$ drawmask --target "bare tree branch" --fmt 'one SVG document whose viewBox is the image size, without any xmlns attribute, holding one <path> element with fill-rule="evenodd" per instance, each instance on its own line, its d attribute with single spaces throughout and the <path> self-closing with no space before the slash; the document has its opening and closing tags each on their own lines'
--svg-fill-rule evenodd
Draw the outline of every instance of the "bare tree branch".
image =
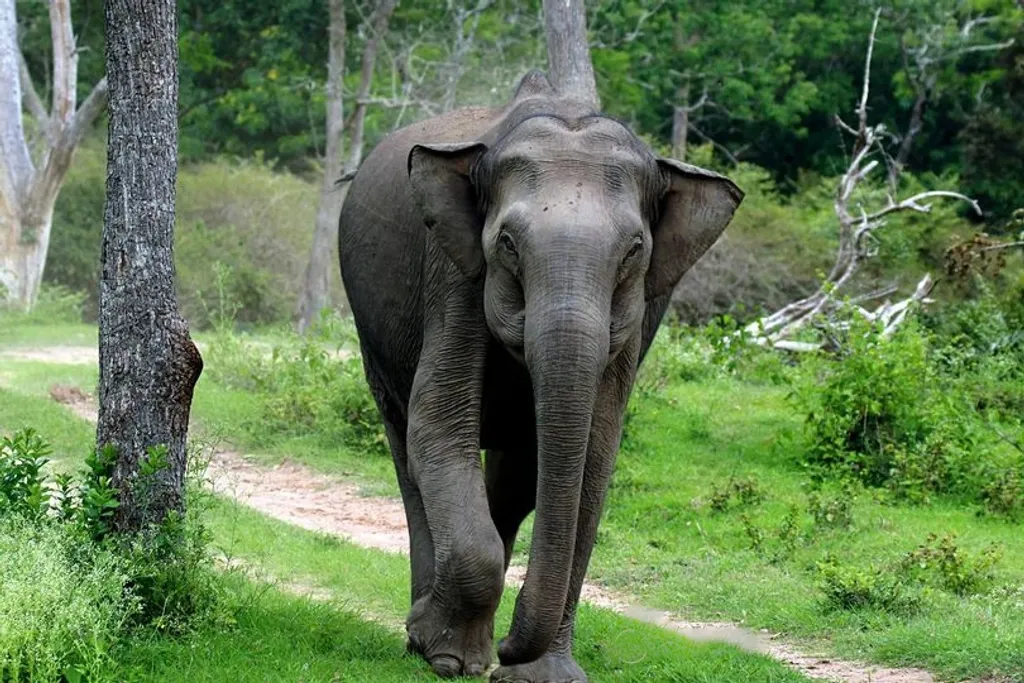
<svg viewBox="0 0 1024 683">
<path fill-rule="evenodd" d="M 49 120 L 49 115 L 35 87 L 26 60 L 19 48 L 18 54 L 19 64 L 19 74 L 24 106 L 43 132 L 48 136 Z"/>
<path fill-rule="evenodd" d="M 49 10 L 53 51 L 53 75 L 51 112 L 53 119 L 58 125 L 69 123 L 75 114 L 77 103 L 77 55 L 71 17 L 69 0 L 49 0 Z"/>
<path fill-rule="evenodd" d="M 932 206 L 925 201 L 934 198 L 951 198 L 968 202 L 977 213 L 982 213 L 976 201 L 958 192 L 942 190 L 926 191 L 897 202 L 890 196 L 885 207 L 870 212 L 859 206 L 859 217 L 854 216 L 849 204 L 856 188 L 879 164 L 878 159 L 868 159 L 875 147 L 881 148 L 880 138 L 885 132 L 884 125 L 871 126 L 868 121 L 867 104 L 870 88 L 870 70 L 880 11 L 876 10 L 865 58 L 864 83 L 856 113 L 858 118 L 856 129 L 835 116 L 838 127 L 854 136 L 851 162 L 837 185 L 834 207 L 839 226 L 839 244 L 835 262 L 829 274 L 814 293 L 752 323 L 745 329 L 758 344 L 791 350 L 806 350 L 803 343 L 796 346 L 787 339 L 822 314 L 833 313 L 845 308 L 883 325 L 883 336 L 891 335 L 916 304 L 925 303 L 935 283 L 927 273 L 910 297 L 894 303 L 887 301 L 872 312 L 857 306 L 858 302 L 884 295 L 877 292 L 854 300 L 851 304 L 843 304 L 840 296 L 842 288 L 848 284 L 863 262 L 877 251 L 872 233 L 884 225 L 886 216 L 900 212 L 929 213 Z M 833 327 L 841 327 L 842 323 L 832 322 Z M 893 292 L 888 288 L 882 291 L 886 294 Z M 820 344 L 810 347 L 820 348 Z"/>
</svg>

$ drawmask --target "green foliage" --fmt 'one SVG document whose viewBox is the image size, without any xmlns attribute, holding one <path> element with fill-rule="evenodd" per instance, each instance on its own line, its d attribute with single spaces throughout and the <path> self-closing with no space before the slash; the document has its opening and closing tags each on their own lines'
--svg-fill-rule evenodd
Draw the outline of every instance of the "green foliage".
<svg viewBox="0 0 1024 683">
<path fill-rule="evenodd" d="M 996 473 L 989 483 L 984 486 L 981 491 L 981 496 L 986 512 L 997 517 L 1001 517 L 1014 521 L 1019 521 L 1024 514 L 1024 469 L 1007 469 Z"/>
<path fill-rule="evenodd" d="M 310 436 L 326 447 L 345 447 L 374 456 L 386 456 L 389 452 L 386 436 L 379 412 L 367 384 L 352 320 L 325 311 L 320 320 L 305 336 L 289 335 L 270 349 L 247 346 L 240 338 L 229 333 L 219 333 L 210 351 L 213 378 L 224 386 L 251 390 L 259 399 L 262 408 L 259 424 L 249 424 L 249 429 L 269 440 L 293 436 Z"/>
<path fill-rule="evenodd" d="M 925 337 L 912 322 L 902 327 L 889 339 L 874 327 L 854 320 L 839 359 L 816 358 L 808 362 L 794 396 L 800 408 L 806 412 L 811 445 L 807 458 L 809 466 L 829 468 L 854 475 L 869 486 L 892 484 L 924 493 L 949 489 L 952 463 L 964 455 L 965 435 L 958 430 L 959 420 L 939 393 L 936 372 L 929 362 Z"/>
<path fill-rule="evenodd" d="M 994 576 L 994 567 L 1002 557 L 999 546 L 991 545 L 974 556 L 956 545 L 956 534 L 947 533 L 940 538 L 935 534 L 930 534 L 926 542 L 903 557 L 900 563 L 900 568 L 904 574 L 923 582 L 936 582 L 939 587 L 959 595 L 967 595 L 981 592 L 992 583 Z"/>
<path fill-rule="evenodd" d="M 854 521 L 853 508 L 856 501 L 853 485 L 846 481 L 837 495 L 829 495 L 820 491 L 813 491 L 808 494 L 807 507 L 809 513 L 818 527 L 849 530 L 853 527 Z"/>
<path fill-rule="evenodd" d="M 231 300 L 237 307 L 234 317 L 242 326 L 286 321 L 293 311 L 309 252 L 317 202 L 317 187 L 289 174 L 273 172 L 266 163 L 221 161 L 183 166 L 178 175 L 175 263 L 178 297 L 182 312 L 195 330 L 214 326 L 217 301 Z M 53 234 L 40 302 L 31 314 L 34 321 L 95 319 L 98 310 L 100 245 L 105 191 L 105 153 L 100 145 L 89 144 L 78 151 L 55 210 Z M 334 279 L 335 286 L 340 291 L 340 279 Z"/>
<path fill-rule="evenodd" d="M 57 323 L 76 323 L 81 321 L 84 307 L 87 298 L 85 293 L 72 290 L 60 285 L 43 284 L 35 305 L 30 311 L 24 311 L 19 308 L 5 306 L 4 302 L 0 301 L 0 320 L 5 326 L 28 325 L 42 326 Z"/>
<path fill-rule="evenodd" d="M 0 516 L 0 645 L 0 681 L 99 681 L 112 670 L 111 652 L 125 626 L 137 614 L 137 601 L 131 594 L 129 574 L 124 560 L 105 548 L 84 542 L 76 528 L 70 525 L 40 523 L 20 516 L 4 514 Z"/>
<path fill-rule="evenodd" d="M 819 576 L 819 588 L 824 595 L 826 606 L 833 609 L 848 610 L 870 608 L 902 614 L 912 613 L 920 607 L 921 595 L 908 587 L 899 576 L 882 568 L 872 566 L 861 568 L 843 565 L 833 556 L 827 556 L 825 560 L 817 564 Z"/>
<path fill-rule="evenodd" d="M 0 443 L 0 605 L 0 681 L 94 680 L 111 665 L 110 650 L 133 628 L 144 627 L 158 632 L 183 633 L 201 622 L 221 618 L 218 606 L 221 591 L 208 550 L 209 534 L 196 518 L 204 506 L 197 488 L 191 485 L 189 513 L 173 513 L 135 534 L 113 534 L 112 518 L 120 502 L 110 480 L 117 455 L 112 447 L 91 453 L 81 474 L 61 473 L 50 478 L 44 470 L 50 448 L 32 429 L 24 429 Z M 143 500 L 159 474 L 169 466 L 165 448 L 151 448 L 137 475 L 133 495 Z"/>
<path fill-rule="evenodd" d="M 753 507 L 763 502 L 767 495 L 756 480 L 750 476 L 740 479 L 731 478 L 723 485 L 714 485 L 708 499 L 708 504 L 711 509 L 717 512 L 724 512 L 730 509 Z"/>
</svg>

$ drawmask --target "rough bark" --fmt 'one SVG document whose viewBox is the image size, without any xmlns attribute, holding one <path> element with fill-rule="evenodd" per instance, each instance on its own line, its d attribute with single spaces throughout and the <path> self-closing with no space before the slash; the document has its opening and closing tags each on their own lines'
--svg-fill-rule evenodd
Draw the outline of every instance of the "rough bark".
<svg viewBox="0 0 1024 683">
<path fill-rule="evenodd" d="M 330 35 L 328 72 L 325 164 L 310 260 L 306 269 L 304 286 L 300 294 L 296 315 L 296 328 L 303 334 L 328 303 L 331 264 L 337 261 L 332 256 L 337 243 L 339 215 L 348 190 L 348 180 L 358 167 L 363 153 L 365 118 L 377 55 L 398 0 L 380 0 L 373 14 L 371 33 L 364 47 L 361 63 L 361 75 L 352 116 L 347 127 L 352 132 L 348 158 L 342 166 L 344 123 L 342 89 L 345 70 L 344 54 L 347 30 L 342 0 L 330 0 Z"/>
<path fill-rule="evenodd" d="M 176 304 L 172 255 L 177 165 L 177 14 L 174 0 L 105 0 L 106 64 L 110 87 L 107 193 L 102 241 L 99 330 L 100 336 L 100 407 L 97 434 L 97 447 L 112 446 L 118 451 L 113 480 L 122 500 L 114 520 L 119 531 L 137 530 L 184 506 L 183 488 L 186 463 L 186 439 L 193 388 L 201 372 L 203 363 Z M 147 480 L 138 475 L 151 447 L 166 447 L 168 466 Z"/>
<path fill-rule="evenodd" d="M 585 8 L 583 0 L 543 0 L 543 6 L 548 57 L 548 78 L 557 92 L 588 102 L 600 109 L 600 104 L 588 43 Z"/>
<path fill-rule="evenodd" d="M 81 107 L 77 108 L 77 52 L 71 22 L 69 0 L 53 0 L 49 3 L 53 52 L 52 94 L 51 111 L 47 111 L 33 85 L 29 71 L 17 44 L 14 0 L 0 0 L 0 250 L 0 300 L 5 299 L 24 309 L 30 308 L 37 298 L 45 264 L 54 207 L 61 185 L 71 163 L 76 148 L 92 123 L 106 104 L 107 92 L 106 79 L 100 81 Z M 44 142 L 33 160 L 22 119 L 22 106 L 29 113 Z"/>
</svg>

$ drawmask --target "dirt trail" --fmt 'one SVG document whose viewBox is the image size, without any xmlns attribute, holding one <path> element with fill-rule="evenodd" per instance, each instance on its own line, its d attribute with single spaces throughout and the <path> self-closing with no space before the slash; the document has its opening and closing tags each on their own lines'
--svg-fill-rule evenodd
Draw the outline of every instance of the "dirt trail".
<svg viewBox="0 0 1024 683">
<path fill-rule="evenodd" d="M 407 553 L 408 541 L 404 511 L 400 499 L 363 496 L 352 483 L 318 473 L 305 466 L 287 460 L 276 466 L 265 466 L 235 451 L 217 450 L 211 457 L 206 474 L 215 490 L 272 517 L 308 529 L 340 536 L 362 546 L 395 553 Z M 879 667 L 858 662 L 838 660 L 800 652 L 780 642 L 778 636 L 765 631 L 757 632 L 732 623 L 687 621 L 668 612 L 640 606 L 629 597 L 588 582 L 583 588 L 583 600 L 645 622 L 654 624 L 696 641 L 728 642 L 749 651 L 765 654 L 814 679 L 852 683 L 934 683 L 935 679 L 927 672 L 919 669 Z M 81 417 L 94 422 L 96 418 L 95 401 L 75 388 L 53 386 L 50 395 Z M 507 584 L 520 586 L 525 575 L 525 567 L 514 566 L 508 571 Z"/>
</svg>

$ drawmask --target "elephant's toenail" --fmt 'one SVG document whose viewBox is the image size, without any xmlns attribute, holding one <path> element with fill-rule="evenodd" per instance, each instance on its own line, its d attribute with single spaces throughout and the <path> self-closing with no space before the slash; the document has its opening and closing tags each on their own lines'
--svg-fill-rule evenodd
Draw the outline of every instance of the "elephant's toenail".
<svg viewBox="0 0 1024 683">
<path fill-rule="evenodd" d="M 462 675 L 462 667 L 461 663 L 457 658 L 447 655 L 439 655 L 430 660 L 431 667 L 438 676 L 445 678 L 452 678 Z"/>
</svg>

